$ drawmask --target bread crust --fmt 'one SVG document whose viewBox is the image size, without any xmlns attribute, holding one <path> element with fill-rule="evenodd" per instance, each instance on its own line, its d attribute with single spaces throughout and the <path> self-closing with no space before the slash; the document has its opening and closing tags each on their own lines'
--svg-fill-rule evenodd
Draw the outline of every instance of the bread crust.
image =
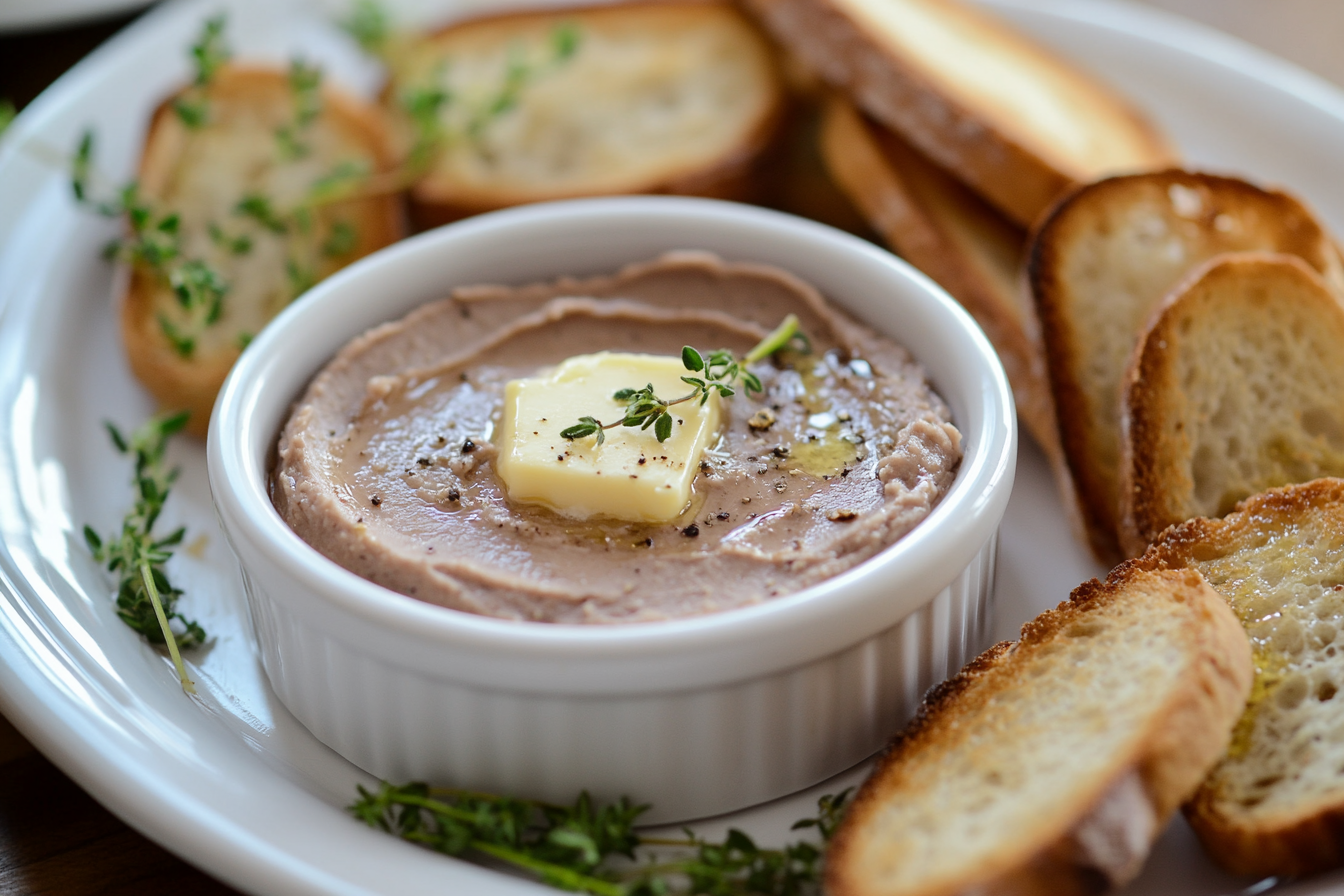
<svg viewBox="0 0 1344 896">
<path fill-rule="evenodd" d="M 165 336 L 158 318 L 161 309 L 175 301 L 171 291 L 154 273 L 140 265 L 134 265 L 120 301 L 120 328 L 131 371 L 164 409 L 190 411 L 187 431 L 202 438 L 206 434 L 215 396 L 242 348 L 234 343 L 197 351 L 185 359 Z M 146 198 L 158 199 L 181 166 L 190 165 L 188 134 L 172 107 L 181 92 L 163 101 L 152 116 L 139 166 L 139 182 Z M 322 86 L 323 117 L 333 118 L 338 127 L 371 151 L 379 170 L 389 170 L 396 162 L 382 114 L 372 106 L 327 85 Z M 277 68 L 231 64 L 218 70 L 208 92 L 212 103 L 254 103 L 292 102 L 287 73 Z M 345 264 L 399 239 L 405 234 L 401 197 L 389 194 L 342 202 L 332 206 L 350 209 L 360 224 L 354 249 L 340 260 Z"/>
<path fill-rule="evenodd" d="M 1058 152 L 1053 140 L 1043 134 L 1031 134 L 1031 122 L 1000 122 L 993 102 L 983 98 L 977 103 L 957 98 L 950 74 L 899 50 L 852 16 L 843 0 L 747 0 L 778 38 L 877 120 L 899 133 L 922 153 L 952 172 L 1021 226 L 1030 226 L 1061 193 L 1078 183 L 1121 170 L 1144 170 L 1169 166 L 1177 159 L 1173 149 L 1134 107 L 1085 74 L 982 13 L 948 0 L 922 4 L 957 27 L 974 32 L 978 40 L 1031 60 L 1034 74 L 1042 72 L 1040 84 L 1046 102 L 1054 102 L 1053 88 L 1060 84 L 1087 97 L 1088 112 L 1103 120 L 1111 143 L 1132 143 L 1132 154 L 1120 166 L 1099 164 L 1097 159 Z M 1009 131 L 1016 124 L 1035 141 L 1035 147 Z"/>
<path fill-rule="evenodd" d="M 1018 412 L 1029 431 L 1054 463 L 1061 458 L 1039 332 L 1029 301 L 1007 291 L 1017 284 L 1027 233 L 1001 217 L 946 173 L 924 159 L 893 133 L 865 119 L 853 105 L 836 94 L 826 103 L 821 136 L 822 153 L 831 175 L 893 250 L 939 283 L 975 317 L 997 349 L 1014 392 Z M 985 246 L 986 254 L 1016 254 L 1010 270 L 999 270 L 997 279 L 961 247 L 955 229 L 989 232 L 999 244 Z M 942 202 L 921 201 L 931 191 L 941 195 Z"/>
<path fill-rule="evenodd" d="M 1115 563 L 1123 556 L 1119 541 L 1119 439 L 1121 388 L 1125 367 L 1116 370 L 1114 396 L 1104 408 L 1083 383 L 1083 368 L 1096 352 L 1092 343 L 1104 338 L 1126 340 L 1116 351 L 1127 362 L 1143 324 L 1172 288 L 1179 285 L 1190 268 L 1219 253 L 1240 249 L 1282 252 L 1304 257 L 1336 291 L 1344 293 L 1344 273 L 1338 254 L 1322 226 L 1300 201 L 1282 191 L 1263 189 L 1236 178 L 1175 170 L 1110 178 L 1080 188 L 1061 198 L 1034 229 L 1027 252 L 1026 278 L 1040 324 L 1049 384 L 1059 428 L 1060 443 L 1089 546 L 1101 562 Z M 1079 322 L 1080 306 L 1089 297 L 1074 290 L 1065 273 L 1067 265 L 1085 252 L 1096 258 L 1122 224 L 1116 223 L 1131 205 L 1152 196 L 1170 194 L 1173 189 L 1193 191 L 1209 201 L 1197 218 L 1206 244 L 1223 247 L 1210 251 L 1197 246 L 1187 247 L 1191 262 L 1150 299 L 1127 336 L 1114 327 L 1098 335 Z M 1217 231 L 1219 216 L 1244 214 L 1253 218 L 1254 232 L 1235 242 Z"/>
<path fill-rule="evenodd" d="M 1170 526 L 1140 555 L 1117 566 L 1110 575 L 1121 576 L 1132 570 L 1181 570 L 1233 549 L 1238 541 L 1258 541 L 1262 535 L 1280 530 L 1313 511 L 1327 510 L 1344 526 L 1344 478 L 1327 478 L 1265 491 L 1239 502 L 1233 512 L 1222 519 L 1198 517 Z"/>
<path fill-rule="evenodd" d="M 1134 877 L 1162 823 L 1192 792 L 1223 750 L 1249 690 L 1252 675 L 1250 650 L 1243 630 L 1222 598 L 1193 570 L 1128 570 L 1115 572 L 1106 583 L 1092 581 L 1079 586 L 1066 602 L 1025 624 L 1018 643 L 1001 642 L 974 660 L 956 676 L 931 690 L 909 726 L 896 737 L 857 796 L 828 850 L 826 889 L 835 896 L 913 896 L 984 893 L 1079 894 L 1100 892 Z M 1141 731 L 1122 747 L 1110 748 L 1085 791 L 1061 794 L 1051 819 L 1030 830 L 998 832 L 1005 844 L 988 856 L 972 856 L 954 877 L 898 889 L 881 886 L 864 862 L 864 840 L 884 806 L 902 799 L 904 766 L 922 751 L 942 749 L 977 724 L 977 712 L 1014 684 L 1019 674 L 1090 624 L 1104 624 L 1108 609 L 1130 600 L 1147 601 L 1151 613 L 1182 615 L 1180 636 L 1187 670 L 1169 692 L 1158 695 Z M 1048 699 L 1049 684 L 1041 684 L 1038 694 L 1018 694 L 1009 700 Z M 1125 662 L 1127 657 L 1097 657 L 1096 662 Z"/>
<path fill-rule="evenodd" d="M 1181 413 L 1185 387 L 1178 382 L 1177 365 L 1184 350 L 1182 330 L 1199 326 L 1208 318 L 1242 314 L 1241 304 L 1249 300 L 1241 292 L 1262 288 L 1265 302 L 1272 300 L 1281 314 L 1288 302 L 1311 317 L 1317 330 L 1332 334 L 1335 345 L 1344 344 L 1344 307 L 1317 272 L 1297 256 L 1267 253 L 1236 253 L 1217 257 L 1197 268 L 1160 303 L 1139 338 L 1125 376 L 1121 407 L 1120 520 L 1121 547 L 1130 556 L 1137 556 L 1169 526 L 1199 515 L 1193 506 L 1194 481 L 1191 471 L 1193 447 Z M 1322 396 L 1328 406 L 1344 401 L 1344 394 Z M 1255 413 L 1255 408 L 1244 408 L 1242 414 Z M 1207 359 L 1212 366 L 1222 359 Z"/>
<path fill-rule="evenodd" d="M 671 164 L 652 177 L 632 178 L 622 185 L 597 189 L 551 185 L 493 183 L 485 187 L 466 183 L 433 169 L 409 190 L 409 208 L 413 224 L 419 229 L 442 225 L 471 215 L 530 202 L 559 200 L 596 195 L 644 194 L 690 195 L 741 201 L 756 199 L 758 162 L 773 145 L 785 119 L 787 103 L 777 58 L 754 24 L 730 4 L 717 0 L 637 0 L 627 3 L 568 7 L 559 13 L 553 8 L 515 10 L 454 22 L 426 37 L 426 44 L 460 30 L 514 24 L 524 27 L 536 20 L 550 20 L 562 15 L 565 21 L 597 23 L 652 14 L 665 17 L 659 28 L 666 28 L 669 23 L 720 18 L 725 26 L 741 30 L 742 37 L 759 42 L 756 48 L 771 70 L 772 87 L 738 142 L 707 165 L 687 162 Z M 393 85 L 389 84 L 381 99 L 392 114 Z"/>
<path fill-rule="evenodd" d="M 1216 768 L 1184 808 L 1187 819 L 1206 849 L 1218 863 L 1236 874 L 1260 876 L 1303 876 L 1344 865 L 1344 796 L 1322 799 L 1258 820 L 1233 815 L 1221 810 Z M 1170 527 L 1139 557 L 1120 566 L 1113 576 L 1135 570 L 1178 570 L 1193 567 L 1238 550 L 1243 545 L 1258 545 L 1313 513 L 1320 514 L 1322 533 L 1335 539 L 1334 548 L 1337 552 L 1344 529 L 1344 479 L 1327 478 L 1267 491 L 1241 502 L 1233 513 L 1221 520 L 1195 518 Z"/>
</svg>

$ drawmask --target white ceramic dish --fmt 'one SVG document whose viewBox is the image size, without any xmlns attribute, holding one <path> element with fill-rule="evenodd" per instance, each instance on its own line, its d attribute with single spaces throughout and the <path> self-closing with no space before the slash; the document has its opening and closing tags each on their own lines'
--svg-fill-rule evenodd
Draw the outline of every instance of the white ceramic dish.
<svg viewBox="0 0 1344 896">
<path fill-rule="evenodd" d="M 0 709 L 50 758 L 130 824 L 243 891 L 257 894 L 547 893 L 546 889 L 416 849 L 356 825 L 339 809 L 368 778 L 318 743 L 277 702 L 255 657 L 234 560 L 214 527 L 202 448 L 180 442 L 171 455 L 184 469 L 163 520 L 208 538 L 174 559 L 174 578 L 189 594 L 183 607 L 210 627 L 214 646 L 189 658 L 203 694 L 200 703 L 185 699 L 161 656 L 145 647 L 110 611 L 109 582 L 85 553 L 77 531 L 86 521 L 107 532 L 126 509 L 128 467 L 109 447 L 100 424 L 106 418 L 131 426 L 152 410 L 124 367 L 107 301 L 112 275 L 97 253 L 115 229 L 72 208 L 64 172 L 43 159 L 35 141 L 68 150 L 86 124 L 99 128 L 102 168 L 127 178 L 146 116 L 188 65 L 168 48 L 187 46 L 204 15 L 228 7 L 238 49 L 279 59 L 300 48 L 346 83 L 372 90 L 373 74 L 317 14 L 285 3 L 195 2 L 166 4 L 97 52 L 25 110 L 0 145 Z M 1281 183 L 1308 197 L 1338 232 L 1344 230 L 1344 98 L 1337 89 L 1233 40 L 1130 4 L 1100 0 L 991 0 L 994 8 L 1119 85 L 1157 117 L 1194 163 Z M 1000 538 L 994 635 L 1011 637 L 1021 622 L 1064 598 L 1075 584 L 1100 571 L 1071 534 L 1040 454 L 1025 443 Z M 1179 818 L 1167 829 L 1128 896 L 1218 896 L 1240 892 L 1254 882 L 1225 875 L 1208 862 Z M 811 812 L 817 794 L 855 783 L 861 768 L 796 796 L 696 827 L 710 837 L 733 824 L 767 844 L 786 842 L 790 822 Z M 1274 891 L 1286 896 L 1344 893 L 1344 876 L 1336 875 Z"/>
<path fill-rule="evenodd" d="M 0 33 L 65 27 L 127 13 L 150 5 L 155 0 L 3 0 L 0 4 Z"/>
<path fill-rule="evenodd" d="M 210 483 L 221 524 L 241 563 L 264 668 L 282 703 L 326 744 L 381 779 L 461 782 L 462 786 L 565 801 L 584 788 L 605 801 L 628 795 L 651 805 L 650 822 L 682 821 L 739 809 L 807 788 L 867 758 L 913 711 L 921 695 L 985 648 L 997 529 L 1011 490 L 1017 443 L 1011 396 L 998 357 L 970 316 L 925 277 L 871 243 L 813 222 L 745 205 L 678 197 L 624 197 L 552 203 L 492 213 L 423 235 L 376 254 L 318 286 L 266 328 L 235 366 L 218 399 L 207 448 Z M 397 595 L 335 565 L 300 540 L 269 503 L 268 462 L 291 404 L 322 365 L 353 337 L 460 286 L 483 282 L 521 285 L 566 274 L 586 277 L 685 248 L 784 267 L 871 326 L 910 347 L 962 431 L 964 456 L 953 486 L 923 523 L 868 562 L 804 591 L 747 608 L 663 623 L 593 626 L 509 622 L 448 610 Z"/>
</svg>

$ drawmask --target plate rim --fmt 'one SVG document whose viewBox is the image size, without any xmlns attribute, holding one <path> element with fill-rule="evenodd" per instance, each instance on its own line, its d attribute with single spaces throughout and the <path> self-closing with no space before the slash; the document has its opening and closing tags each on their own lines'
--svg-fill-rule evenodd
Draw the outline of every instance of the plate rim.
<svg viewBox="0 0 1344 896">
<path fill-rule="evenodd" d="M 17 36 L 36 33 L 47 30 L 95 23 L 146 8 L 159 0 L 20 0 L 20 2 L 0 6 L 0 35 Z"/>
</svg>

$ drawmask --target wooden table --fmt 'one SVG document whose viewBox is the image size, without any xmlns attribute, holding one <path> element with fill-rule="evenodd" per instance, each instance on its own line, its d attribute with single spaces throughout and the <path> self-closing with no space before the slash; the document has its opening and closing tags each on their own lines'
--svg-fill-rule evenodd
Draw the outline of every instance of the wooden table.
<svg viewBox="0 0 1344 896">
<path fill-rule="evenodd" d="M 123 824 L 42 756 L 9 722 L 0 717 L 0 895 L 35 896 L 238 896 L 237 892 L 185 863 Z M 21 108 L 60 74 L 135 17 L 129 16 L 84 26 L 51 31 L 0 36 L 0 99 L 9 99 Z"/>
<path fill-rule="evenodd" d="M 122 824 L 39 754 L 9 723 L 0 717 L 0 894 L 71 896 L 122 894 L 141 896 L 224 896 L 237 892 L 194 869 Z M 1207 22 L 1263 46 L 1339 83 L 1344 84 L 1344 8 L 1338 0 L 1147 0 L 1151 4 Z M 0 37 L 0 99 L 8 98 L 21 107 L 68 67 L 131 20 L 133 16 L 76 28 Z"/>
<path fill-rule="evenodd" d="M 0 894 L 47 896 L 236 896 L 236 891 L 212 879 L 133 831 L 91 798 L 32 747 L 7 721 L 0 717 Z"/>
</svg>

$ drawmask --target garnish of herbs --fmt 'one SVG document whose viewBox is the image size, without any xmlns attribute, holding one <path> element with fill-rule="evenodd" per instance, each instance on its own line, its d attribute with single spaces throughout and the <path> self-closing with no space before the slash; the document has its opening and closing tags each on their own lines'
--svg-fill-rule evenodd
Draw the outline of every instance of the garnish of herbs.
<svg viewBox="0 0 1344 896">
<path fill-rule="evenodd" d="M 776 849 L 761 848 L 746 833 L 732 828 L 722 842 L 712 842 L 685 829 L 683 838 L 648 837 L 635 830 L 636 819 L 649 808 L 623 798 L 613 805 L 599 805 L 586 793 L 567 806 L 458 789 L 431 788 L 418 782 L 398 787 L 384 782 L 375 793 L 360 787 L 359 797 L 347 810 L 370 826 L 451 856 L 502 863 L 532 875 L 552 887 L 609 896 L 670 896 L 674 894 L 712 894 L 716 896 L 799 896 L 820 891 L 823 848 L 804 840 Z M 794 823 L 792 830 L 816 828 L 823 842 L 829 840 L 841 820 L 850 791 L 819 798 L 817 815 Z M 635 853 L 640 847 L 654 850 L 643 858 Z"/>
<path fill-rule="evenodd" d="M 581 31 L 571 23 L 560 22 L 550 32 L 542 57 L 534 59 L 517 47 L 509 53 L 500 83 L 477 102 L 468 103 L 444 81 L 448 66 L 438 66 L 428 77 L 399 91 L 394 100 L 400 112 L 404 114 L 414 136 L 403 166 L 397 171 L 369 179 L 362 192 L 399 190 L 406 188 L 431 170 L 441 152 L 463 141 L 479 145 L 492 123 L 517 108 L 528 85 L 566 65 L 576 54 L 581 44 Z M 349 16 L 339 24 L 364 50 L 394 72 L 412 39 L 394 29 L 387 9 L 375 0 L 356 0 Z M 449 127 L 449 113 L 457 113 L 457 121 Z"/>
<path fill-rule="evenodd" d="M 123 520 L 120 532 L 102 539 L 92 527 L 84 526 L 84 537 L 95 559 L 106 564 L 109 571 L 118 574 L 117 616 L 152 643 L 165 644 L 185 692 L 196 693 L 188 675 L 179 650 L 202 644 L 207 638 L 204 628 L 175 609 L 182 592 L 171 584 L 163 567 L 173 554 L 169 549 L 181 543 L 186 531 L 182 527 L 159 539 L 152 533 L 179 470 L 165 467 L 165 456 L 168 439 L 186 425 L 188 413 L 182 412 L 154 417 L 126 437 L 111 423 L 105 425 L 118 452 L 134 456 L 135 503 Z M 171 623 L 174 619 L 182 625 L 181 633 L 174 633 Z"/>
<path fill-rule="evenodd" d="M 106 256 L 134 264 L 171 289 L 179 310 L 176 320 L 161 311 L 157 320 L 163 336 L 181 358 L 192 358 L 203 333 L 221 320 L 231 283 L 215 263 L 187 255 L 180 215 L 158 207 L 132 182 L 102 197 L 94 197 L 94 132 L 84 132 L 71 163 L 73 193 L 78 202 L 104 216 L 124 219 L 127 235 L 107 246 Z M 304 197 L 292 207 L 281 209 L 266 194 L 250 193 L 237 197 L 229 220 L 208 222 L 210 242 L 224 257 L 248 256 L 259 236 L 267 233 L 287 241 L 285 267 L 291 299 L 317 282 L 316 270 L 322 257 L 336 257 L 354 249 L 357 235 L 348 221 L 333 221 L 326 236 L 314 233 L 318 208 L 347 197 L 367 173 L 364 166 L 346 161 L 314 180 Z M 208 19 L 189 53 L 196 71 L 192 83 L 171 105 L 190 137 L 211 125 L 210 89 L 217 74 L 232 56 L 225 38 L 225 18 L 219 16 Z M 309 151 L 306 134 L 322 111 L 321 70 L 295 59 L 290 66 L 287 78 L 294 103 L 294 118 L 275 130 L 276 159 L 283 164 L 303 158 Z"/>
<path fill-rule="evenodd" d="M 580 40 L 572 25 L 557 26 L 544 61 L 511 58 L 498 88 L 477 108 L 468 109 L 460 127 L 447 127 L 444 117 L 455 101 L 452 91 L 432 84 L 408 90 L 397 99 L 416 136 L 401 166 L 376 173 L 364 162 L 344 160 L 313 180 L 302 198 L 283 208 L 273 197 L 255 191 L 237 197 L 228 218 L 207 223 L 213 253 L 224 258 L 248 256 L 259 238 L 270 237 L 285 240 L 285 271 L 289 298 L 297 297 L 318 282 L 323 262 L 349 255 L 359 245 L 356 224 L 347 220 L 325 221 L 318 212 L 336 203 L 398 192 L 426 175 L 443 149 L 459 139 L 479 140 L 491 123 L 514 109 L 528 84 L 572 58 Z M 135 183 L 95 192 L 94 133 L 85 131 L 71 160 L 72 189 L 77 202 L 101 215 L 125 220 L 127 235 L 107 246 L 106 256 L 134 264 L 170 289 L 178 307 L 175 318 L 160 312 L 158 322 L 162 335 L 181 358 L 192 359 L 205 332 L 221 321 L 231 284 L 219 265 L 206 258 L 188 256 L 179 213 L 158 207 Z M 223 15 L 207 19 L 189 53 L 195 71 L 192 81 L 171 106 L 190 136 L 211 125 L 210 90 L 218 72 L 231 58 Z M 276 161 L 283 165 L 311 155 L 311 129 L 323 112 L 322 70 L 299 59 L 291 61 L 288 77 L 294 108 L 292 119 L 274 130 Z M 370 0 L 359 0 L 344 27 L 368 50 L 391 64 L 397 43 L 384 8 Z M 0 103 L 0 126 L 8 122 L 10 107 Z M 252 336 L 242 332 L 235 342 L 241 350 Z"/>
<path fill-rule="evenodd" d="M 0 135 L 3 135 L 17 115 L 17 110 L 13 102 L 8 99 L 0 99 Z"/>
<path fill-rule="evenodd" d="M 691 387 L 691 391 L 677 398 L 664 399 L 656 395 L 651 383 L 640 389 L 622 388 L 613 394 L 613 400 L 627 402 L 623 416 L 615 422 L 605 423 L 592 416 L 581 417 L 577 423 L 561 431 L 561 437 L 571 441 L 596 435 L 596 445 L 604 444 L 606 430 L 621 426 L 638 427 L 642 430 L 652 427 L 660 444 L 671 436 L 673 421 L 669 408 L 692 400 L 703 406 L 714 393 L 725 398 L 735 394 L 734 383 L 739 380 L 748 395 L 762 392 L 762 385 L 758 377 L 745 368 L 794 344 L 806 351 L 809 345 L 806 336 L 800 331 L 797 316 L 790 314 L 739 361 L 726 349 L 703 354 L 691 346 L 683 346 L 681 357 L 683 365 L 692 375 L 679 378 Z"/>
</svg>

